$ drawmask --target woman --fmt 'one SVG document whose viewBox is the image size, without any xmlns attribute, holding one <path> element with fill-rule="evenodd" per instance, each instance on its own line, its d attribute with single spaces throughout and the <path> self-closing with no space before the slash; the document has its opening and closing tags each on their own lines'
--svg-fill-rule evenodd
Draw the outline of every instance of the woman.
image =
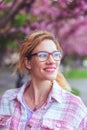
<svg viewBox="0 0 87 130">
<path fill-rule="evenodd" d="M 21 46 L 20 53 L 20 57 L 18 65 L 18 70 L 22 76 L 23 73 L 24 75 L 24 71 L 27 70 L 32 78 L 29 77 L 29 82 L 26 83 L 20 88 L 15 89 L 6 91 L 4 95 L 2 97 L 0 105 L 0 129 L 3 130 L 87 130 L 87 109 L 83 103 L 80 98 L 75 96 L 66 90 L 65 90 L 59 85 L 59 81 L 57 77 L 58 72 L 58 68 L 59 68 L 62 56 L 62 52 L 61 48 L 59 44 L 55 38 L 50 32 L 44 31 L 38 31 L 33 33 L 26 37 Z"/>
</svg>

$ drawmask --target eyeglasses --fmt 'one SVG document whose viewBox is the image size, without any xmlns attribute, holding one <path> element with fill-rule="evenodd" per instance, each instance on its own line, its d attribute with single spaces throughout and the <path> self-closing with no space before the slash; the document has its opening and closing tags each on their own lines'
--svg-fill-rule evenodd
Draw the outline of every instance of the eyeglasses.
<svg viewBox="0 0 87 130">
<path fill-rule="evenodd" d="M 62 56 L 62 52 L 60 51 L 54 51 L 51 53 L 44 51 L 39 51 L 39 52 L 28 55 L 27 58 L 30 59 L 34 56 L 38 56 L 38 57 L 40 61 L 44 61 L 48 60 L 49 56 L 51 55 L 55 61 L 57 61 L 61 60 Z"/>
</svg>

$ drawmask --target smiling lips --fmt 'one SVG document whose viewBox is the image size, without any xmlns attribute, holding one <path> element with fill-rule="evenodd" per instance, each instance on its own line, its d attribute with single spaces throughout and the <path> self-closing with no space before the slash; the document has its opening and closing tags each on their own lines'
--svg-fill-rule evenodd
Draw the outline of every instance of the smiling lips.
<svg viewBox="0 0 87 130">
<path fill-rule="evenodd" d="M 56 68 L 57 67 L 46 67 L 44 70 L 47 72 L 55 72 Z"/>
</svg>

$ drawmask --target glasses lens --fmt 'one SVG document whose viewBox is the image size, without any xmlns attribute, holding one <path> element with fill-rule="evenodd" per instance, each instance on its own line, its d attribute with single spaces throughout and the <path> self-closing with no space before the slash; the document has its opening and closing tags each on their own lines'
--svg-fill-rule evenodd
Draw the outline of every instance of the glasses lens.
<svg viewBox="0 0 87 130">
<path fill-rule="evenodd" d="M 38 54 L 37 54 L 40 60 L 40 61 L 44 61 L 47 60 L 48 56 L 48 53 L 46 52 L 38 52 Z"/>
<path fill-rule="evenodd" d="M 60 60 L 62 56 L 61 53 L 62 52 L 56 51 L 54 53 L 53 51 L 53 56 L 54 60 Z"/>
</svg>

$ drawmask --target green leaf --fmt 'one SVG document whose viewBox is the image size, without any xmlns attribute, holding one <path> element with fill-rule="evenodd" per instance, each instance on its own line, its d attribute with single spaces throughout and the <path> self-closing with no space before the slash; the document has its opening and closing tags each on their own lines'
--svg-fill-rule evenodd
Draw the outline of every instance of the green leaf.
<svg viewBox="0 0 87 130">
<path fill-rule="evenodd" d="M 12 25 L 16 26 L 20 26 L 25 24 L 26 20 L 26 16 L 21 14 L 17 14 L 13 20 L 11 22 Z"/>
<path fill-rule="evenodd" d="M 12 2 L 12 0 L 6 0 L 6 3 L 8 3 Z"/>
<path fill-rule="evenodd" d="M 71 94 L 72 93 L 77 96 L 80 96 L 80 91 L 75 88 L 72 88 L 71 90 Z"/>
</svg>

